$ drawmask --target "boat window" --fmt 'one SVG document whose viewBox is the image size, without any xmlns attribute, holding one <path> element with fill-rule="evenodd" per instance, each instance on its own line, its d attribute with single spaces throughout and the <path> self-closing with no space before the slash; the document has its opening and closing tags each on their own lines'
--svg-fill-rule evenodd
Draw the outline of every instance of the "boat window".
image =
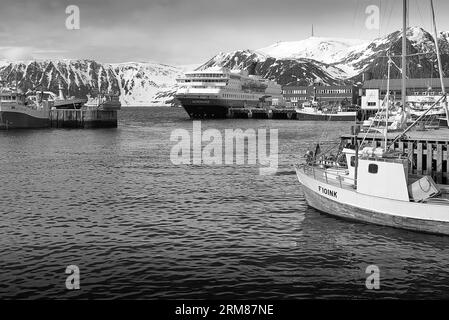
<svg viewBox="0 0 449 320">
<path fill-rule="evenodd" d="M 351 167 L 355 167 L 355 156 L 351 156 L 350 161 L 350 165 Z"/>
<path fill-rule="evenodd" d="M 376 164 L 369 164 L 368 168 L 368 172 L 374 174 L 376 174 L 378 171 L 378 165 Z"/>
</svg>

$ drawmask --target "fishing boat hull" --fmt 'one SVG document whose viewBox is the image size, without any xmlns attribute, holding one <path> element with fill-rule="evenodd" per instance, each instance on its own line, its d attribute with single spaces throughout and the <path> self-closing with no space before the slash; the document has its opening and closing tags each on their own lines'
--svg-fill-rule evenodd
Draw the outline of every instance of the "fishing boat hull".
<svg viewBox="0 0 449 320">
<path fill-rule="evenodd" d="M 37 111 L 33 110 L 26 111 L 20 110 L 15 111 L 11 110 L 6 111 L 0 110 L 0 129 L 17 129 L 40 128 L 48 128 L 50 125 L 49 115 L 48 112 Z"/>
<path fill-rule="evenodd" d="M 449 213 L 446 206 L 437 204 L 433 205 L 413 202 L 400 201 L 376 197 L 360 193 L 315 179 L 307 174 L 298 166 L 296 171 L 299 182 L 302 184 L 302 188 L 306 201 L 310 207 L 333 216 L 356 221 L 428 233 L 436 234 L 449 235 Z"/>
<path fill-rule="evenodd" d="M 317 113 L 303 112 L 299 110 L 296 110 L 297 114 L 296 116 L 298 120 L 309 121 L 356 121 L 357 117 L 357 113 L 355 112 L 341 112 L 333 114 L 323 113 Z"/>
</svg>

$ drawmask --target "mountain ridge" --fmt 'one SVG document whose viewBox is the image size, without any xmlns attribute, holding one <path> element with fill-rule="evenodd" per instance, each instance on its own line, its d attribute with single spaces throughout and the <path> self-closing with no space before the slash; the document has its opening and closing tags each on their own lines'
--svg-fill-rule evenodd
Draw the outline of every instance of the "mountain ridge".
<svg viewBox="0 0 449 320">
<path fill-rule="evenodd" d="M 386 78 L 386 52 L 393 54 L 395 63 L 400 66 L 402 32 L 396 31 L 371 41 L 339 38 L 315 37 L 297 41 L 279 42 L 263 48 L 254 50 L 248 49 L 219 53 L 200 65 L 173 66 L 155 62 L 136 62 L 102 63 L 89 59 L 54 59 L 34 61 L 0 62 L 0 78 L 10 85 L 17 79 L 19 87 L 25 91 L 38 87 L 58 93 L 59 82 L 68 95 L 82 98 L 99 91 L 118 92 L 123 106 L 146 106 L 171 105 L 177 88 L 176 79 L 186 71 L 193 68 L 203 70 L 212 67 L 219 67 L 247 69 L 255 66 L 255 74 L 278 81 L 282 85 L 310 85 L 317 82 L 328 85 L 360 83 L 363 74 L 368 74 L 373 78 Z M 421 27 L 410 27 L 407 31 L 407 40 L 408 52 L 413 55 L 407 59 L 407 69 L 410 77 L 438 78 L 438 71 L 433 36 Z M 439 32 L 439 41 L 444 73 L 449 75 L 449 31 Z M 392 67 L 391 78 L 400 77 L 400 71 Z"/>
</svg>

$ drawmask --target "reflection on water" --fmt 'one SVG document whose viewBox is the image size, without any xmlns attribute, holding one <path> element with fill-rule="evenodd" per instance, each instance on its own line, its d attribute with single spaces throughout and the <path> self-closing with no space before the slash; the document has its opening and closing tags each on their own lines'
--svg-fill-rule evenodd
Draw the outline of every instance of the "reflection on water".
<svg viewBox="0 0 449 320">
<path fill-rule="evenodd" d="M 2 216 L 0 223 L 0 296 L 4 298 L 258 298 L 340 298 L 409 297 L 449 298 L 448 276 L 449 238 L 345 221 L 324 215 L 307 207 L 292 167 L 316 138 L 326 139 L 349 131 L 349 123 L 331 123 L 323 133 L 324 125 L 310 122 L 279 120 L 211 120 L 202 122 L 203 129 L 268 128 L 279 129 L 279 169 L 276 175 L 259 175 L 259 165 L 227 165 L 219 166 L 187 165 L 175 166 L 170 161 L 170 132 L 180 128 L 192 130 L 192 123 L 181 109 L 151 108 L 134 108 L 121 111 L 119 129 L 79 130 L 41 130 L 0 132 L 0 178 L 1 188 L 0 209 Z M 375 292 L 365 289 L 365 268 L 373 263 L 381 269 L 381 290 Z M 81 291 L 65 290 L 65 267 L 72 264 L 78 265 L 81 272 Z"/>
</svg>

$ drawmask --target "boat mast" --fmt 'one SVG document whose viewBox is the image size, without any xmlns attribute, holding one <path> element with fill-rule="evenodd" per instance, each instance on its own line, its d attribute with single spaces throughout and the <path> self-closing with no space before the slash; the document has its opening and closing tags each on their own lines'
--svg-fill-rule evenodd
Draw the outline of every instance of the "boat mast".
<svg viewBox="0 0 449 320">
<path fill-rule="evenodd" d="M 433 0 L 430 0 L 431 9 L 433 25 L 434 37 L 434 39 L 436 50 L 440 80 L 443 96 L 446 92 L 443 79 L 443 72 L 441 58 L 439 49 L 438 38 L 438 37 L 435 14 L 434 9 Z M 443 104 L 446 114 L 447 127 L 448 125 L 449 127 L 449 112 L 448 108 L 447 101 L 448 100 L 444 99 Z"/>
<path fill-rule="evenodd" d="M 389 53 L 387 54 L 388 60 L 388 67 L 387 84 L 386 103 L 386 115 L 385 122 L 386 120 L 385 129 L 385 144 L 384 148 L 385 152 L 387 151 L 388 147 L 388 128 L 389 112 L 390 92 L 390 76 L 391 62 L 392 64 L 391 58 Z"/>
<path fill-rule="evenodd" d="M 407 0 L 403 0 L 403 20 L 402 41 L 402 61 L 401 65 L 402 73 L 402 91 L 401 89 L 402 97 L 402 104 L 403 110 L 407 112 L 408 115 L 408 110 L 406 110 L 406 72 L 407 74 L 406 59 L 407 51 L 406 44 L 407 36 L 406 38 L 407 26 Z"/>
</svg>

